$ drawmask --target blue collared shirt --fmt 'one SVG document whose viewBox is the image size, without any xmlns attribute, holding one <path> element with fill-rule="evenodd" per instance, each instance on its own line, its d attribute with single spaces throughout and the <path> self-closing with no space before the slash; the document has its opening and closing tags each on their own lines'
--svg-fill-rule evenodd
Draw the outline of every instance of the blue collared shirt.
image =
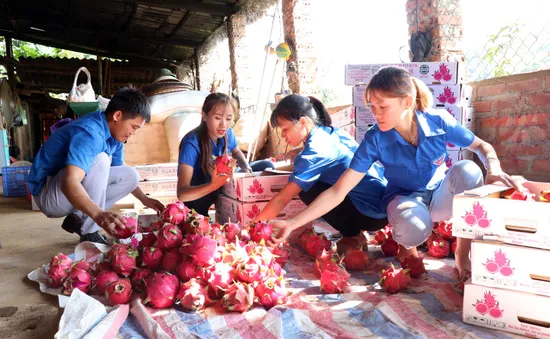
<svg viewBox="0 0 550 339">
<path fill-rule="evenodd" d="M 348 168 L 358 145 L 345 131 L 325 126 L 319 126 L 312 129 L 302 152 L 297 155 L 294 161 L 294 169 L 289 180 L 296 183 L 302 190 L 307 192 L 318 180 L 333 185 Z M 349 194 L 353 204 L 363 214 L 373 218 L 381 219 L 386 217 L 386 212 L 379 207 L 386 185 L 383 168 L 377 164 L 371 164 L 365 176 L 361 181 Z"/>
<path fill-rule="evenodd" d="M 48 176 L 55 176 L 62 169 L 69 165 L 73 165 L 79 167 L 87 174 L 96 156 L 103 152 L 107 154 L 111 159 L 111 166 L 119 166 L 124 163 L 123 148 L 123 144 L 112 137 L 107 122 L 105 114 L 102 110 L 87 115 L 62 127 L 49 137 L 39 151 L 33 163 L 27 183 L 31 194 L 35 196 L 39 195 L 46 181 Z"/>
<path fill-rule="evenodd" d="M 377 124 L 366 132 L 365 136 L 349 167 L 362 173 L 377 160 L 385 167 L 385 176 L 389 182 L 380 207 L 385 210 L 390 201 L 397 195 L 409 195 L 414 192 L 419 192 L 436 189 L 444 178 L 447 168 L 445 162 L 447 157 L 446 146 L 447 142 L 451 143 L 460 147 L 467 147 L 471 145 L 475 138 L 474 134 L 456 121 L 450 114 L 440 110 L 431 110 L 427 112 L 415 111 L 418 127 L 418 147 L 414 147 L 404 140 L 395 129 L 385 132 L 380 131 Z"/>
<path fill-rule="evenodd" d="M 201 154 L 197 129 L 195 129 L 184 136 L 180 143 L 179 150 L 179 158 L 178 160 L 179 164 L 185 164 L 191 166 L 194 170 L 190 185 L 195 186 L 205 184 L 211 182 L 211 177 L 209 173 L 204 173 L 202 169 Z M 220 156 L 224 154 L 225 149 L 224 138 L 219 138 L 216 143 L 211 139 L 210 139 L 212 147 L 212 156 Z M 238 146 L 236 137 L 230 127 L 227 132 L 227 153 L 231 154 Z"/>
</svg>

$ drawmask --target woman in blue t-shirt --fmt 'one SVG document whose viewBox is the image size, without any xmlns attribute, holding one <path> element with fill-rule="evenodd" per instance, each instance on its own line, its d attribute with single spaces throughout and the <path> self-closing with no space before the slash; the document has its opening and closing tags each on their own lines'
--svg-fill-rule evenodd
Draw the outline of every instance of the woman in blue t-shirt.
<svg viewBox="0 0 550 339">
<path fill-rule="evenodd" d="M 304 211 L 287 222 L 277 221 L 274 226 L 281 229 L 273 241 L 280 242 L 294 229 L 326 213 L 338 205 L 363 178 L 367 169 L 378 160 L 383 166 L 388 183 L 380 207 L 387 211 L 389 224 L 393 225 L 393 237 L 401 245 L 399 258 L 411 255 L 417 256 L 416 247 L 424 242 L 432 232 L 434 221 L 449 220 L 452 215 L 452 201 L 454 196 L 467 190 L 483 185 L 483 175 L 480 169 L 474 162 L 466 160 L 457 162 L 447 171 L 445 162 L 447 142 L 466 148 L 476 153 L 487 168 L 486 183 L 500 182 L 520 190 L 521 184 L 502 171 L 494 148 L 461 125 L 450 115 L 443 111 L 432 110 L 432 94 L 424 83 L 413 77 L 404 69 L 396 67 L 383 68 L 372 78 L 364 94 L 365 103 L 370 106 L 378 123 L 367 131 L 364 139 L 355 154 L 349 168 L 332 188 L 324 192 Z M 456 266 L 461 277 L 465 276 L 470 264 L 469 255 L 471 240 L 459 238 L 456 254 Z"/>
<path fill-rule="evenodd" d="M 213 157 L 219 156 L 230 153 L 242 171 L 250 173 L 254 171 L 261 171 L 274 165 L 269 161 L 259 161 L 248 164 L 243 154 L 239 148 L 231 127 L 233 123 L 234 112 L 238 109 L 234 99 L 222 93 L 212 93 L 206 98 L 202 108 L 202 120 L 199 126 L 185 135 L 180 144 L 179 149 L 178 185 L 177 192 L 178 199 L 186 204 L 190 208 L 207 217 L 209 209 L 219 194 L 221 187 L 230 179 L 225 175 L 217 173 L 214 164 Z"/>
<path fill-rule="evenodd" d="M 276 217 L 292 199 L 298 196 L 304 203 L 309 204 L 324 191 L 331 188 L 348 167 L 358 144 L 345 132 L 331 126 L 331 118 L 323 104 L 315 98 L 296 95 L 290 95 L 281 100 L 271 115 L 271 124 L 279 128 L 282 136 L 290 146 L 297 147 L 303 142 L 305 148 L 294 158 L 294 167 L 288 183 L 284 187 L 263 209 L 256 220 L 268 220 Z M 387 225 L 386 213 L 379 208 L 386 184 L 381 166 L 372 163 L 365 176 L 335 208 L 322 215 L 327 222 L 341 233 L 344 238 L 338 242 L 340 252 L 351 246 L 366 245 L 366 239 L 362 235 L 361 230 L 372 231 L 378 230 Z"/>
</svg>

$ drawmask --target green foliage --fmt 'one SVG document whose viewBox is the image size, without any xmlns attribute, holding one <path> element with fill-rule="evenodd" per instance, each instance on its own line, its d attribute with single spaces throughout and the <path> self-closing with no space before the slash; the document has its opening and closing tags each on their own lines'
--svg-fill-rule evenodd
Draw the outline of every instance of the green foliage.
<svg viewBox="0 0 550 339">
<path fill-rule="evenodd" d="M 516 22 L 511 24 L 503 26 L 496 34 L 491 34 L 488 41 L 485 46 L 486 52 L 482 59 L 482 60 L 490 65 L 496 64 L 492 72 L 492 77 L 497 77 L 506 76 L 512 74 L 505 68 L 512 62 L 506 55 L 509 50 L 512 43 L 517 37 L 520 30 L 518 22 Z"/>
<path fill-rule="evenodd" d="M 22 57 L 29 58 L 45 57 L 76 58 L 80 59 L 87 58 L 91 58 L 95 59 L 94 55 L 87 54 L 56 48 L 19 40 L 12 39 L 12 47 L 14 59 L 18 60 Z M 4 37 L 0 37 L 0 55 L 6 56 L 6 46 Z"/>
<path fill-rule="evenodd" d="M 326 106 L 324 107 L 333 107 L 337 98 L 337 94 L 334 89 L 328 88 L 322 88 L 318 90 L 318 95 L 319 95 L 318 99 Z"/>
</svg>

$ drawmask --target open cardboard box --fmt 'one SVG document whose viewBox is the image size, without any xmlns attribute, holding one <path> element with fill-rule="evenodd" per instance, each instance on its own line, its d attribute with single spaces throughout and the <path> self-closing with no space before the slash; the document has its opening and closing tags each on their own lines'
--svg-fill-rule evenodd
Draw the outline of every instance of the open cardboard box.
<svg viewBox="0 0 550 339">
<path fill-rule="evenodd" d="M 488 239 L 499 240 L 506 243 L 545 249 L 550 249 L 550 203 L 540 201 L 540 191 L 550 190 L 550 183 L 532 182 L 527 181 L 524 186 L 537 196 L 535 201 L 527 201 L 513 200 L 500 198 L 500 193 L 510 188 L 495 184 L 483 186 L 479 188 L 467 191 L 454 197 L 453 202 L 453 236 L 474 239 Z"/>
<path fill-rule="evenodd" d="M 550 296 L 550 266 L 542 263 L 550 263 L 550 251 L 507 244 L 501 242 L 491 241 L 474 241 L 472 244 L 471 259 L 472 267 L 472 281 L 474 284 L 492 287 L 502 288 L 541 295 Z"/>
<path fill-rule="evenodd" d="M 550 338 L 550 298 L 543 296 L 508 290 L 488 287 L 466 283 L 464 288 L 463 321 L 467 323 L 492 329 L 505 331 L 535 338 Z"/>
</svg>

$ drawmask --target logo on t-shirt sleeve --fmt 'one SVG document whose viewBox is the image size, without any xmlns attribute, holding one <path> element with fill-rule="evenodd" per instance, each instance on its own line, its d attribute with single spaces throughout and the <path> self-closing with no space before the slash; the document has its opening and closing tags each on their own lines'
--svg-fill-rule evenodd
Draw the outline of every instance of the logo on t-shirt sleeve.
<svg viewBox="0 0 550 339">
<path fill-rule="evenodd" d="M 433 162 L 434 165 L 438 166 L 442 165 L 445 160 L 446 154 L 444 154 L 442 155 L 434 161 Z"/>
</svg>

